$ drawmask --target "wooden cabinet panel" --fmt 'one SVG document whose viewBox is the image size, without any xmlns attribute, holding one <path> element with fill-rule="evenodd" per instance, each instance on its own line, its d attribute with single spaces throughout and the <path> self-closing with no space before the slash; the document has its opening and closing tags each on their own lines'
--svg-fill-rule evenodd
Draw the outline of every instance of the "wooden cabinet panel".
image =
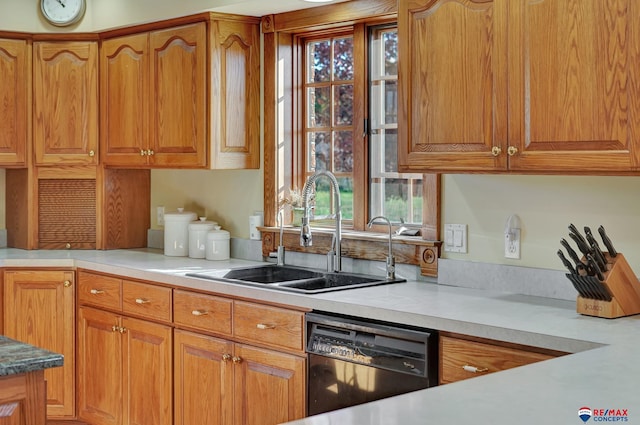
<svg viewBox="0 0 640 425">
<path fill-rule="evenodd" d="M 26 40 L 0 39 L 0 74 L 3 80 L 0 86 L 0 140 L 0 166 L 26 166 L 26 160 L 27 144 L 31 142 L 29 138 L 30 112 L 31 56 L 30 47 Z"/>
<path fill-rule="evenodd" d="M 303 327 L 304 317 L 303 313 L 275 307 L 271 307 L 253 303 L 234 301 L 234 318 L 233 322 L 234 330 L 234 335 L 245 340 L 263 345 L 299 351 L 303 351 Z"/>
<path fill-rule="evenodd" d="M 232 329 L 231 325 L 232 321 L 232 300 L 224 298 L 176 289 L 174 291 L 173 311 L 175 324 L 179 326 L 184 326 L 207 332 L 212 332 L 218 334 L 231 335 Z"/>
<path fill-rule="evenodd" d="M 630 0 L 615 0 L 611 2 L 569 2 L 558 0 L 535 2 L 496 0 L 483 2 L 415 0 L 400 0 L 398 16 L 399 61 L 399 121 L 406 121 L 406 126 L 399 126 L 399 168 L 403 171 L 514 171 L 532 173 L 626 173 L 637 171 L 640 166 L 640 153 L 634 143 L 640 130 L 638 69 L 640 65 L 635 58 L 640 38 L 635 19 L 638 6 Z"/>
<path fill-rule="evenodd" d="M 122 408 L 123 384 L 122 378 L 123 374 L 122 351 L 123 340 L 121 335 L 116 329 L 119 325 L 119 318 L 115 314 L 83 307 L 79 309 L 78 332 L 78 414 L 80 418 L 94 425 L 121 425 L 123 418 Z"/>
<path fill-rule="evenodd" d="M 146 165 L 149 157 L 141 153 L 148 149 L 149 131 L 148 127 L 149 111 L 149 73 L 150 69 L 148 49 L 148 33 L 142 33 L 103 41 L 100 56 L 101 85 L 100 108 L 101 121 L 100 125 L 101 149 L 102 159 L 105 164 L 127 166 L 135 166 Z"/>
<path fill-rule="evenodd" d="M 306 398 L 304 389 L 305 377 L 305 358 L 279 353 L 264 349 L 243 345 L 235 345 L 235 357 L 241 359 L 236 363 L 235 380 L 235 425 L 273 425 L 303 418 L 306 413 Z"/>
<path fill-rule="evenodd" d="M 98 50 L 97 43 L 92 41 L 72 41 L 67 42 L 34 42 L 33 88 L 34 116 L 34 142 L 35 164 L 40 165 L 97 164 L 98 140 Z"/>
<path fill-rule="evenodd" d="M 256 169 L 260 167 L 259 138 L 259 76 L 260 71 L 259 44 L 259 27 L 251 22 L 217 20 L 211 23 L 211 72 L 212 76 L 211 93 L 211 135 L 212 151 L 211 164 L 212 168 Z"/>
<path fill-rule="evenodd" d="M 484 343 L 440 335 L 440 383 L 443 384 L 471 378 L 549 359 L 556 356 Z M 469 366 L 473 368 L 477 368 L 478 372 L 465 370 L 464 366 Z"/>
<path fill-rule="evenodd" d="M 47 384 L 47 413 L 49 417 L 62 418 L 71 418 L 75 416 L 75 319 L 74 272 L 69 270 L 4 270 L 4 335 L 64 355 L 64 366 L 57 368 L 47 369 L 44 373 Z"/>
<path fill-rule="evenodd" d="M 150 157 L 154 165 L 179 167 L 181 165 L 200 166 L 204 167 L 206 163 L 207 118 L 206 91 L 208 86 L 206 78 L 207 72 L 207 44 L 205 23 L 199 23 L 181 27 L 155 31 L 150 34 L 151 72 L 150 110 L 151 142 L 150 149 L 154 152 Z"/>
<path fill-rule="evenodd" d="M 172 398 L 172 382 L 173 350 L 172 329 L 167 326 L 127 317 L 123 317 L 121 321 L 122 325 L 123 349 L 122 355 L 123 371 L 123 379 L 122 410 L 127 424 L 162 425 L 172 425 L 173 421 Z"/>
<path fill-rule="evenodd" d="M 80 304 L 84 304 L 96 306 L 118 311 L 122 309 L 122 298 L 121 279 L 113 277 L 90 273 L 80 270 L 78 273 L 78 300 Z"/>
<path fill-rule="evenodd" d="M 122 304 L 124 313 L 145 317 L 158 321 L 171 322 L 172 303 L 171 288 L 163 287 L 124 280 L 122 284 L 123 301 Z"/>
<path fill-rule="evenodd" d="M 233 352 L 233 343 L 220 339 L 179 330 L 175 330 L 174 337 L 174 354 L 175 364 L 174 375 L 175 425 L 220 425 L 233 424 L 233 377 L 234 365 L 228 358 Z"/>
</svg>

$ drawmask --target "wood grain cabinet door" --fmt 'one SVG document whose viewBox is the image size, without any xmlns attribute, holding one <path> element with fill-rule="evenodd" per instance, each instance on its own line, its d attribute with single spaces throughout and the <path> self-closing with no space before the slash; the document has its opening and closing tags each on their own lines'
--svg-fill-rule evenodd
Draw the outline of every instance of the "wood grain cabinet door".
<svg viewBox="0 0 640 425">
<path fill-rule="evenodd" d="M 100 68 L 101 94 L 100 98 L 101 118 L 100 136 L 101 140 L 101 153 L 103 162 L 108 165 L 129 166 L 143 166 L 148 164 L 149 134 L 148 124 L 149 86 L 149 70 L 148 33 L 134 35 L 105 40 L 102 44 L 100 56 Z"/>
<path fill-rule="evenodd" d="M 90 41 L 56 42 L 43 42 L 34 42 L 33 98 L 34 102 L 34 148 L 36 165 L 97 164 L 98 158 L 98 48 L 96 42 Z"/>
<path fill-rule="evenodd" d="M 246 345 L 236 345 L 233 361 L 235 366 L 234 377 L 235 414 L 234 425 L 273 425 L 303 418 L 306 413 L 305 368 L 305 362 L 304 358 Z"/>
<path fill-rule="evenodd" d="M 151 117 L 150 121 L 151 137 L 149 161 L 152 165 L 179 168 L 184 165 L 192 167 L 196 166 L 205 167 L 207 163 L 207 99 L 208 84 L 207 79 L 207 49 L 206 24 L 202 22 L 186 26 L 155 31 L 150 34 L 151 69 L 150 73 L 151 77 L 150 99 Z"/>
<path fill-rule="evenodd" d="M 234 365 L 232 361 L 233 343 L 217 338 L 180 330 L 174 330 L 174 357 L 175 361 L 174 376 L 174 391 L 175 425 L 226 425 L 233 424 L 233 415 L 234 383 L 233 379 Z"/>
<path fill-rule="evenodd" d="M 640 12 L 640 3 L 630 0 L 592 1 L 545 0 L 541 1 L 509 1 L 509 106 L 509 144 L 513 154 L 509 158 L 511 170 L 594 171 L 618 170 L 627 171 L 640 166 L 640 149 L 635 148 L 640 130 L 640 64 L 637 57 L 640 41 L 639 27 L 637 17 Z"/>
<path fill-rule="evenodd" d="M 399 122 L 405 124 L 398 126 L 398 157 L 400 171 L 411 172 L 429 170 L 507 170 L 507 154 L 498 154 L 506 149 L 507 133 L 506 110 L 506 7 L 509 1 L 417 0 L 398 0 L 398 74 L 399 93 L 398 104 Z"/>
<path fill-rule="evenodd" d="M 64 418 L 74 418 L 75 411 L 75 331 L 74 272 L 61 270 L 4 270 L 4 334 L 9 337 L 64 355 L 64 366 L 45 370 L 45 378 L 47 382 L 47 417 Z"/>
<path fill-rule="evenodd" d="M 31 81 L 30 76 L 31 57 L 30 48 L 25 40 L 0 39 L 0 73 L 2 80 L 0 87 L 0 134 L 0 166 L 25 166 L 28 137 L 29 114 L 31 113 L 29 95 Z"/>
</svg>

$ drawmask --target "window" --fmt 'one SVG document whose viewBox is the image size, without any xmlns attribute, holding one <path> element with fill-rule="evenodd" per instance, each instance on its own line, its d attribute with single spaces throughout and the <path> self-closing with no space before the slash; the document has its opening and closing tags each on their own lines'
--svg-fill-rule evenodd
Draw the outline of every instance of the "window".
<svg viewBox="0 0 640 425">
<path fill-rule="evenodd" d="M 340 188 L 343 220 L 354 220 L 354 209 L 369 213 L 362 214 L 365 221 L 374 216 L 383 215 L 395 223 L 422 224 L 422 186 L 421 175 L 406 175 L 397 173 L 397 28 L 394 24 L 369 28 L 360 32 L 365 36 L 359 39 L 357 30 L 339 31 L 317 35 L 304 35 L 300 37 L 303 51 L 303 61 L 299 104 L 303 105 L 303 164 L 298 168 L 304 171 L 304 180 L 316 172 L 327 170 L 336 175 Z M 316 182 L 314 216 L 322 218 L 333 212 L 333 198 L 328 180 L 320 179 Z M 361 52 L 368 51 L 368 60 L 357 61 L 354 52 L 359 42 Z M 368 81 L 368 90 L 362 87 L 362 92 L 369 95 L 356 97 L 357 83 L 364 86 Z M 367 137 L 357 137 L 357 122 L 362 124 L 362 132 L 367 131 Z M 354 149 L 360 140 L 369 143 L 368 149 Z"/>
</svg>

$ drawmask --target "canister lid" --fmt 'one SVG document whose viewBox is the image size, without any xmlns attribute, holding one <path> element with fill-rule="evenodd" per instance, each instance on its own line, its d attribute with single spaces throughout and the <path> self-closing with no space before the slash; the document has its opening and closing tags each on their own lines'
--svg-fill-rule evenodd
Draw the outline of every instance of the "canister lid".
<svg viewBox="0 0 640 425">
<path fill-rule="evenodd" d="M 199 221 L 192 221 L 188 226 L 190 230 L 211 230 L 215 228 L 218 224 L 217 222 L 213 221 L 207 221 L 207 217 L 199 217 Z"/>
<path fill-rule="evenodd" d="M 221 230 L 220 226 L 215 225 L 214 230 L 210 230 L 207 234 L 207 239 L 210 240 L 226 240 L 230 239 L 230 235 L 229 231 Z"/>
<path fill-rule="evenodd" d="M 186 211 L 182 208 L 178 208 L 176 212 L 165 213 L 164 217 L 165 221 L 182 222 L 190 222 L 195 220 L 197 216 L 196 213 L 192 212 Z"/>
</svg>

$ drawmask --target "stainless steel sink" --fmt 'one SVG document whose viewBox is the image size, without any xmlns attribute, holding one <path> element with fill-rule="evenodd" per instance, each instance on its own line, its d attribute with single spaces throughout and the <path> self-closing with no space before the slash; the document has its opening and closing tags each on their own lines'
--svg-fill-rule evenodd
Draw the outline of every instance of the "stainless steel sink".
<svg viewBox="0 0 640 425">
<path fill-rule="evenodd" d="M 352 289 L 386 284 L 404 282 L 406 279 L 387 279 L 375 276 L 342 272 L 324 272 L 312 269 L 289 266 L 266 265 L 234 269 L 223 274 L 219 272 L 204 272 L 188 273 L 187 276 L 205 279 L 260 287 L 292 292 L 310 294 L 341 290 Z"/>
</svg>

